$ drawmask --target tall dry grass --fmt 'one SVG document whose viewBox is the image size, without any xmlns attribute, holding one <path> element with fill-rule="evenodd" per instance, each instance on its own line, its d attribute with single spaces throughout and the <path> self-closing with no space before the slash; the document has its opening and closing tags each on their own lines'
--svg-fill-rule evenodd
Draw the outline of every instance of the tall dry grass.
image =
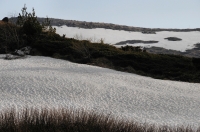
<svg viewBox="0 0 200 132">
<path fill-rule="evenodd" d="M 56 109 L 36 109 L 30 108 L 32 109 L 25 109 L 21 111 L 15 112 L 17 110 L 13 109 L 0 113 L 0 132 L 189 132 L 200 131 L 200 129 L 194 130 L 190 127 L 182 127 L 172 128 L 165 126 L 158 127 L 154 125 L 142 124 L 135 122 L 126 121 L 122 120 L 118 120 L 109 115 L 99 114 L 92 112 L 87 112 L 83 110 Z"/>
</svg>

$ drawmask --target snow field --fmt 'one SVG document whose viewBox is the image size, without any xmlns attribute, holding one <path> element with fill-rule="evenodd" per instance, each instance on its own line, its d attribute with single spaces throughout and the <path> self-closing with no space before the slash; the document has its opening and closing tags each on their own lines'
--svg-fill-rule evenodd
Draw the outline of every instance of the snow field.
<svg viewBox="0 0 200 132">
<path fill-rule="evenodd" d="M 195 47 L 194 44 L 200 43 L 200 33 L 199 31 L 187 32 L 170 32 L 168 31 L 156 32 L 156 34 L 144 34 L 140 32 L 136 32 L 122 31 L 107 29 L 100 28 L 92 29 L 86 29 L 75 27 L 59 26 L 61 27 L 54 26 L 52 26 L 56 28 L 56 32 L 61 35 L 66 34 L 66 37 L 70 38 L 74 38 L 79 37 L 79 39 L 88 39 L 94 41 L 98 41 L 101 39 L 103 39 L 105 43 L 112 44 L 112 45 L 122 41 L 131 40 L 136 40 L 151 41 L 149 40 L 159 41 L 158 43 L 152 44 L 140 44 L 142 43 L 134 44 L 126 44 L 129 45 L 140 46 L 149 47 L 153 46 L 158 47 L 163 47 L 161 48 L 176 50 L 184 52 L 188 49 L 192 49 Z M 180 41 L 169 41 L 163 38 L 167 38 L 168 37 L 177 37 L 183 39 Z M 123 45 L 116 45 L 117 47 L 121 47 Z"/>
<path fill-rule="evenodd" d="M 161 80 L 151 78 L 112 70 L 98 67 L 80 64 L 72 63 L 68 61 L 50 58 L 48 57 L 30 56 L 26 59 L 8 60 L 0 59 L 0 110 L 14 107 L 18 109 L 26 107 L 50 107 L 48 108 L 57 107 L 65 107 L 81 108 L 113 115 L 118 117 L 132 120 L 133 119 L 140 122 L 154 123 L 157 124 L 180 125 L 187 124 L 197 126 L 200 124 L 200 84 Z"/>
</svg>

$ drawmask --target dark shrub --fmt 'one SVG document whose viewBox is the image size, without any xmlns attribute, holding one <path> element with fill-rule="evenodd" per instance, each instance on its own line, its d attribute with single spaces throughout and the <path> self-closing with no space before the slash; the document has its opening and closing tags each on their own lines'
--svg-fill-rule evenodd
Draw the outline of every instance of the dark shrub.
<svg viewBox="0 0 200 132">
<path fill-rule="evenodd" d="M 3 21 L 7 23 L 8 23 L 9 20 L 8 17 L 5 17 L 1 20 Z"/>
<path fill-rule="evenodd" d="M 30 18 L 26 21 L 25 22 L 22 28 L 23 28 L 24 33 L 27 35 L 31 35 L 40 34 L 42 31 L 42 27 L 38 21 L 34 20 L 33 20 Z"/>
<path fill-rule="evenodd" d="M 200 58 L 192 58 L 193 65 L 195 66 L 197 70 L 200 70 Z"/>
</svg>

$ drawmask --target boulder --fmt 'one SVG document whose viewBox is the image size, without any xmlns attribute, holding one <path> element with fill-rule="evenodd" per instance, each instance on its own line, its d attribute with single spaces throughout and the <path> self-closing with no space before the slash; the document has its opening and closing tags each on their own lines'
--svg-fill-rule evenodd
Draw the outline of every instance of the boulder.
<svg viewBox="0 0 200 132">
<path fill-rule="evenodd" d="M 31 51 L 31 47 L 27 46 L 28 47 L 24 47 L 18 50 L 15 50 L 14 54 L 13 52 L 14 55 L 23 56 L 29 55 Z"/>
</svg>

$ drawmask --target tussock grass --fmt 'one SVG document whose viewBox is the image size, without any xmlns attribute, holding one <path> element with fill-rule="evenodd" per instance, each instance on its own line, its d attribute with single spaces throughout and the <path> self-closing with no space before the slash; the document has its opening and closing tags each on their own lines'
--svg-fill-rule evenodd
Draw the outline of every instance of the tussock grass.
<svg viewBox="0 0 200 132">
<path fill-rule="evenodd" d="M 161 126 L 159 127 L 154 125 L 144 124 L 122 120 L 117 119 L 109 115 L 99 114 L 92 112 L 87 112 L 83 110 L 56 109 L 35 109 L 31 108 L 29 109 L 25 109 L 19 112 L 14 109 L 2 112 L 0 115 L 0 132 L 189 132 L 200 131 L 200 129 L 194 130 L 190 127 L 186 127 L 182 126 L 182 127 L 173 128 L 166 126 Z"/>
</svg>

